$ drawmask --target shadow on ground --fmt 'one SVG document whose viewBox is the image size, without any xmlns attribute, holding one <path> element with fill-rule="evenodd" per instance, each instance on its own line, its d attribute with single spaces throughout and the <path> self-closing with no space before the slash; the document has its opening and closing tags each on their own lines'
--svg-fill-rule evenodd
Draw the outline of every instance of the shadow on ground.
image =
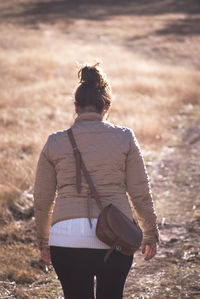
<svg viewBox="0 0 200 299">
<path fill-rule="evenodd" d="M 21 25 L 24 25 L 36 28 L 38 23 L 54 24 L 58 21 L 69 23 L 76 19 L 103 21 L 113 16 L 122 16 L 124 15 L 132 17 L 137 16 L 147 16 L 171 14 L 185 14 L 185 18 L 175 20 L 167 24 L 165 28 L 154 33 L 159 35 L 163 34 L 192 35 L 196 35 L 200 34 L 200 19 L 199 15 L 200 11 L 200 2 L 195 0 L 186 1 L 188 0 L 162 0 L 164 1 L 154 0 L 150 1 L 146 0 L 126 0 L 122 1 L 116 0 L 104 0 L 100 1 L 94 0 L 53 0 L 55 1 L 47 0 L 40 1 L 38 0 L 33 0 L 29 2 L 21 0 L 14 3 L 10 0 L 0 5 L 1 9 L 0 16 L 1 22 L 9 22 Z"/>
</svg>

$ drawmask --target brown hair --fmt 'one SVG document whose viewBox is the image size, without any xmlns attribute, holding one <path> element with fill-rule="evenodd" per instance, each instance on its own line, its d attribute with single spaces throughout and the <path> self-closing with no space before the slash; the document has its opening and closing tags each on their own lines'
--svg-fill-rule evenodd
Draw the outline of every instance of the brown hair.
<svg viewBox="0 0 200 299">
<path fill-rule="evenodd" d="M 90 106 L 94 107 L 95 109 L 98 113 L 102 113 L 104 109 L 108 109 L 110 107 L 112 98 L 111 89 L 109 84 L 106 78 L 105 79 L 105 75 L 99 68 L 99 63 L 96 64 L 92 66 L 87 65 L 81 68 L 78 73 L 79 83 L 79 85 L 75 93 L 75 104 L 83 108 Z"/>
</svg>

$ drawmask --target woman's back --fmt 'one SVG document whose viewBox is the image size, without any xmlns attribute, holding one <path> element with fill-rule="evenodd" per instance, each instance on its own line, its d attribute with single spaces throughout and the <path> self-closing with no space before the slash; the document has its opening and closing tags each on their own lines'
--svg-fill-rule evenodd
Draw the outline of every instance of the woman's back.
<svg viewBox="0 0 200 299">
<path fill-rule="evenodd" d="M 132 220 L 132 214 L 126 193 L 127 189 L 127 158 L 133 142 L 133 134 L 130 129 L 114 125 L 108 122 L 103 121 L 100 114 L 92 112 L 87 112 L 79 115 L 72 127 L 75 138 L 83 159 L 90 174 L 104 206 L 113 202 Z M 67 134 L 66 130 L 51 134 L 43 149 L 42 154 L 38 163 L 39 168 L 43 169 L 42 173 L 37 173 L 37 183 L 35 189 L 35 198 L 43 192 L 43 198 L 47 198 L 47 201 L 52 198 L 54 191 L 51 187 L 57 185 L 57 195 L 52 220 L 52 224 L 64 219 L 82 217 L 87 217 L 86 203 L 89 191 L 89 187 L 82 174 L 82 189 L 79 195 L 76 190 L 76 175 L 75 162 L 72 147 Z M 99 210 L 94 200 L 92 200 L 92 217 L 98 218 Z M 136 164 L 132 173 L 132 182 L 134 182 L 134 177 L 137 172 L 138 163 Z M 148 178 L 146 176 L 142 182 L 146 186 Z M 50 178 L 45 185 L 46 175 Z M 48 168 L 49 160 L 53 167 Z M 47 169 L 47 174 L 44 173 L 44 169 Z M 143 164 L 138 166 L 143 168 Z M 143 184 L 139 186 L 143 189 Z M 134 147 L 138 149 L 134 143 Z M 138 173 L 141 172 L 138 168 Z"/>
<path fill-rule="evenodd" d="M 78 117 L 72 128 L 77 144 L 87 167 L 95 184 L 100 191 L 104 192 L 108 191 L 108 194 L 112 192 L 125 191 L 125 167 L 126 157 L 130 148 L 130 142 L 131 134 L 130 130 L 121 127 L 115 126 L 109 123 L 98 120 L 99 116 L 97 113 L 84 113 Z M 65 130 L 51 135 L 50 137 L 49 156 L 51 160 L 54 163 L 57 175 L 57 180 L 58 188 L 67 187 L 66 190 L 69 189 L 75 191 L 75 162 L 71 144 Z M 81 179 L 85 182 L 84 177 Z"/>
</svg>

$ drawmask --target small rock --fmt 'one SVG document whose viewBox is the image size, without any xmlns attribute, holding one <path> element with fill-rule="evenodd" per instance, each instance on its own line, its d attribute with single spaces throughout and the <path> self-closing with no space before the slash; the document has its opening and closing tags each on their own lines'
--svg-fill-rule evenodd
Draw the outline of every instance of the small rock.
<svg viewBox="0 0 200 299">
<path fill-rule="evenodd" d="M 169 241 L 169 243 L 174 243 L 178 241 L 178 239 L 176 238 L 171 238 Z"/>
</svg>

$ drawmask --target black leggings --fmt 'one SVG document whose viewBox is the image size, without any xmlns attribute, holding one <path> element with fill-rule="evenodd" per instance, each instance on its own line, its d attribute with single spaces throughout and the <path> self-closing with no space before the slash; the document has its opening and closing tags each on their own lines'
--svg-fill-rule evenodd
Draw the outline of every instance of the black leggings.
<svg viewBox="0 0 200 299">
<path fill-rule="evenodd" d="M 66 247 L 50 246 L 52 264 L 61 283 L 63 289 L 64 295 L 66 299 L 94 299 L 94 276 L 96 276 L 96 299 L 119 299 L 123 298 L 123 291 L 125 282 L 133 260 L 133 256 L 126 256 L 114 250 L 105 264 L 103 260 L 107 250 L 105 249 L 70 248 Z"/>
</svg>

